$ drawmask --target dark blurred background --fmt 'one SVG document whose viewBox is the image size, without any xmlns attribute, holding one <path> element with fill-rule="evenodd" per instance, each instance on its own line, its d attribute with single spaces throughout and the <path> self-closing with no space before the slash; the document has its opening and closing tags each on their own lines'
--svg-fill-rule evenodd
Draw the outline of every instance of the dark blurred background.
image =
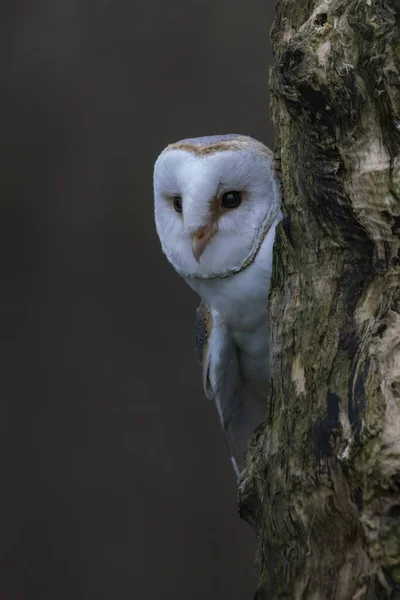
<svg viewBox="0 0 400 600">
<path fill-rule="evenodd" d="M 160 251 L 153 222 L 152 165 L 164 146 L 183 137 L 232 132 L 250 134 L 272 146 L 273 136 L 268 110 L 269 31 L 274 9 L 270 0 L 201 0 L 135 0 L 14 0 L 3 5 L 0 27 L 1 121 L 0 179 L 1 207 L 1 368 L 0 441 L 1 463 L 0 599 L 83 600 L 99 599 L 252 600 L 255 588 L 253 569 L 255 534 L 237 515 L 235 481 L 213 404 L 204 398 L 194 346 L 194 319 L 198 298 L 173 271 Z"/>
</svg>

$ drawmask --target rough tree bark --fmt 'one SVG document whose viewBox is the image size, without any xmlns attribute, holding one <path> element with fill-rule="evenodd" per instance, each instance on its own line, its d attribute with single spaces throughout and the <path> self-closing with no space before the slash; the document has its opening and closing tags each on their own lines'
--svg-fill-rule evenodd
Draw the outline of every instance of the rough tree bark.
<svg viewBox="0 0 400 600">
<path fill-rule="evenodd" d="M 277 153 L 282 175 L 284 221 L 280 223 L 274 255 L 274 271 L 270 302 L 272 391 L 268 402 L 267 421 L 248 446 L 249 474 L 239 489 L 240 514 L 254 526 L 258 537 L 257 563 L 259 568 L 258 599 L 359 600 L 400 597 L 400 0 L 278 0 L 275 23 L 271 35 L 275 57 L 270 76 L 273 118 L 277 135 Z"/>
</svg>

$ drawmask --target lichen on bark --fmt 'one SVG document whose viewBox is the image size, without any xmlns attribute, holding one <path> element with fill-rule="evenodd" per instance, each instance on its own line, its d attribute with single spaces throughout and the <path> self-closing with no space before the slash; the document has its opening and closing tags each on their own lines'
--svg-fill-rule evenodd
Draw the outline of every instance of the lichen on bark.
<svg viewBox="0 0 400 600">
<path fill-rule="evenodd" d="M 272 386 L 265 423 L 251 441 L 248 450 L 249 474 L 238 490 L 241 515 L 253 525 L 257 534 L 258 599 L 358 600 L 400 597 L 400 3 L 396 0 L 278 0 L 276 18 L 271 34 L 275 60 L 270 72 L 271 110 L 276 130 L 276 155 L 281 173 L 284 218 L 279 227 L 274 252 L 274 273 L 269 302 Z"/>
</svg>

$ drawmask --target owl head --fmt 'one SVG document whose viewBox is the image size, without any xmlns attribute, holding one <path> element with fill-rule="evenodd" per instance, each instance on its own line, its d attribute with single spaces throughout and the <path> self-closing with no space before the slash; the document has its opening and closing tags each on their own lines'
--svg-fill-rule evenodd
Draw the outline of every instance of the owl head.
<svg viewBox="0 0 400 600">
<path fill-rule="evenodd" d="M 230 134 L 226 135 L 186 139 L 167 146 L 157 158 L 154 169 L 154 191 L 156 227 L 163 251 L 174 268 L 185 277 L 211 278 L 225 276 L 238 272 L 254 257 L 266 231 L 275 218 L 279 210 L 279 195 L 277 178 L 274 170 L 271 150 L 249 136 Z"/>
</svg>

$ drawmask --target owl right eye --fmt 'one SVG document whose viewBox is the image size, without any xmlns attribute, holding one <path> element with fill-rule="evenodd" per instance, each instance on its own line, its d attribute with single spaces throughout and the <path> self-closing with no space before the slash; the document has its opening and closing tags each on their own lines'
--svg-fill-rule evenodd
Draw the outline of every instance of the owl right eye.
<svg viewBox="0 0 400 600">
<path fill-rule="evenodd" d="M 174 196 L 173 201 L 173 206 L 176 212 L 181 213 L 182 211 L 182 198 L 179 196 Z"/>
</svg>

